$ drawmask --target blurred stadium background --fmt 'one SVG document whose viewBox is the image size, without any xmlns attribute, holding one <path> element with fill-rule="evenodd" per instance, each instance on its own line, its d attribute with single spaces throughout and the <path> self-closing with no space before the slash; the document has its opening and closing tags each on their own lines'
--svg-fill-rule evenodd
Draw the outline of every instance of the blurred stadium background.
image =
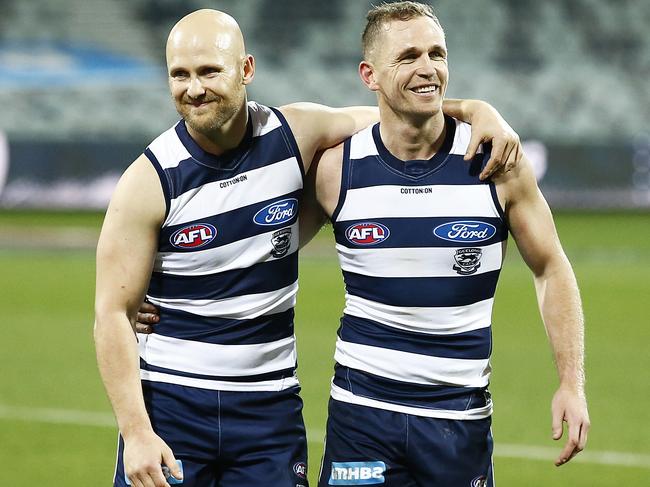
<svg viewBox="0 0 650 487">
<path fill-rule="evenodd" d="M 177 119 L 167 90 L 163 46 L 170 27 L 185 13 L 201 7 L 219 8 L 235 16 L 245 33 L 248 51 L 256 56 L 258 71 L 248 97 L 273 106 L 295 101 L 315 101 L 334 106 L 375 103 L 356 76 L 360 39 L 369 0 L 245 0 L 0 0 L 0 293 L 0 323 L 3 335 L 0 351 L 0 459 L 4 471 L 0 485 L 29 486 L 45 484 L 69 487 L 110 484 L 116 429 L 96 371 L 91 334 L 94 278 L 93 250 L 104 210 L 118 176 L 154 137 Z M 495 316 L 494 374 L 496 463 L 498 485 L 643 486 L 650 475 L 650 377 L 650 322 L 647 309 L 650 291 L 650 2 L 646 0 L 440 0 L 432 3 L 446 29 L 451 73 L 448 96 L 485 99 L 496 106 L 526 142 L 526 150 L 536 165 L 542 188 L 556 214 L 560 234 L 581 283 L 587 320 L 587 368 L 593 429 L 588 450 L 575 462 L 556 470 L 551 462 L 560 447 L 550 440 L 549 402 L 556 382 L 528 271 L 512 248 L 499 288 Z M 298 321 L 301 376 L 310 431 L 311 479 L 318 469 L 335 330 L 342 307 L 342 283 L 327 228 L 303 254 Z"/>
</svg>

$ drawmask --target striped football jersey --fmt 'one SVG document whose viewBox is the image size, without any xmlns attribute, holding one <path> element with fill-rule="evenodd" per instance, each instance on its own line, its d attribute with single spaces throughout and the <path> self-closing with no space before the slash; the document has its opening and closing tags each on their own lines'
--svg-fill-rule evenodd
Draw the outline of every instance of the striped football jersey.
<svg viewBox="0 0 650 487">
<path fill-rule="evenodd" d="M 487 388 L 490 373 L 491 333 L 491 315 L 495 291 L 501 267 L 507 228 L 493 183 L 480 181 L 478 174 L 487 158 L 483 151 L 470 163 L 463 161 L 470 137 L 470 125 L 446 117 L 445 139 L 439 151 L 429 160 L 402 161 L 393 156 L 382 143 L 378 124 L 361 131 L 345 142 L 340 197 L 332 218 L 337 250 L 346 288 L 346 303 L 338 334 L 335 356 L 336 366 L 331 393 L 336 400 L 425 416 L 458 419 L 479 419 L 491 415 L 492 405 Z"/>
<path fill-rule="evenodd" d="M 218 156 L 203 151 L 190 136 L 183 120 L 153 141 L 145 152 L 159 175 L 167 205 L 166 218 L 160 231 L 158 249 L 146 299 L 160 308 L 160 321 L 151 335 L 139 335 L 141 379 L 216 390 L 249 391 L 281 390 L 297 385 L 295 340 L 293 324 L 294 308 L 298 286 L 298 203 L 302 192 L 304 171 L 295 139 L 281 112 L 250 101 L 247 133 L 239 146 Z"/>
</svg>

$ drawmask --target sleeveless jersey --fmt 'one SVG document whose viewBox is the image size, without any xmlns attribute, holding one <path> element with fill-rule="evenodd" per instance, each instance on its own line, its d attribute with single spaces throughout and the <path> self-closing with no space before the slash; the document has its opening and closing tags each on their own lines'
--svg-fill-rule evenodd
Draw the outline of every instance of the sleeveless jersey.
<svg viewBox="0 0 650 487">
<path fill-rule="evenodd" d="M 492 405 L 487 388 L 490 373 L 491 333 L 491 315 L 495 290 L 502 263 L 503 244 L 507 237 L 507 229 L 493 183 L 480 181 L 478 175 L 487 158 L 483 152 L 470 163 L 462 161 L 470 138 L 470 125 L 446 117 L 446 135 L 441 149 L 429 160 L 402 161 L 394 157 L 381 142 L 378 124 L 361 131 L 345 142 L 340 197 L 332 218 L 337 250 L 346 288 L 346 303 L 336 345 L 336 365 L 331 394 L 335 400 L 424 416 L 458 419 L 480 419 L 491 415 Z"/>
<path fill-rule="evenodd" d="M 139 335 L 141 379 L 216 390 L 247 391 L 266 391 L 281 390 L 297 385 L 295 340 L 293 326 L 295 298 L 298 288 L 298 202 L 302 191 L 304 170 L 293 134 L 280 111 L 249 102 L 249 120 L 245 137 L 238 147 L 218 156 L 203 151 L 190 136 L 183 120 L 153 141 L 145 153 L 159 174 L 167 206 L 166 218 L 161 228 L 156 258 L 146 298 L 160 309 L 160 320 L 152 335 Z"/>
</svg>

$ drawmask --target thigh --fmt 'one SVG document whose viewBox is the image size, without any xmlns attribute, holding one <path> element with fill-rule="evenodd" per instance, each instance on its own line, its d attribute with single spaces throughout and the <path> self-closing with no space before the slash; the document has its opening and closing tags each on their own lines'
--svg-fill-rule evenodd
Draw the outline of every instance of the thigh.
<svg viewBox="0 0 650 487">
<path fill-rule="evenodd" d="M 219 422 L 219 391 L 214 391 L 158 382 L 143 381 L 143 391 L 146 407 L 154 430 L 171 449 L 175 457 L 183 463 L 184 477 L 183 486 L 188 487 L 217 487 L 217 466 L 220 431 Z M 116 473 L 114 482 L 116 486 L 124 486 L 124 470 L 122 460 L 123 442 L 120 437 L 118 451 Z"/>
<path fill-rule="evenodd" d="M 319 487 L 335 485 L 380 485 L 392 487 L 416 487 L 405 464 L 406 424 L 405 415 L 389 411 L 346 403 L 330 399 L 325 448 L 319 480 Z"/>
<path fill-rule="evenodd" d="M 492 487 L 492 454 L 493 444 L 491 432 L 491 419 L 473 420 L 454 420 L 409 416 L 409 468 L 418 485 L 422 487 Z"/>
<path fill-rule="evenodd" d="M 175 456 L 184 461 L 195 461 L 199 463 L 210 463 L 218 460 L 221 431 L 220 420 L 220 396 L 223 392 L 159 382 L 149 382 L 143 381 L 143 390 L 145 403 L 154 431 L 165 441 L 172 450 Z"/>
<path fill-rule="evenodd" d="M 245 392 L 221 393 L 222 442 L 220 460 L 220 476 L 219 487 L 307 487 L 307 446 L 306 433 L 302 416 L 302 401 L 298 394 L 298 388 L 276 392 Z"/>
<path fill-rule="evenodd" d="M 182 459 L 184 477 L 181 485 L 185 487 L 217 487 L 217 478 L 212 464 L 196 462 L 191 459 Z M 116 466 L 113 484 L 114 487 L 126 487 L 129 485 L 125 476 L 123 461 L 123 450 L 124 444 L 120 435 L 118 446 L 118 450 Z"/>
</svg>

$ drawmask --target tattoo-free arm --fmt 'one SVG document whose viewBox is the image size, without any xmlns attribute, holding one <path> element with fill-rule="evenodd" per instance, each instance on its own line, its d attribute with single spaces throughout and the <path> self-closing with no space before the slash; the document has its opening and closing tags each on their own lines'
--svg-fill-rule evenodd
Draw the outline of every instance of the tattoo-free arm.
<svg viewBox="0 0 650 487">
<path fill-rule="evenodd" d="M 99 370 L 116 417 L 120 431 L 125 441 L 124 462 L 126 474 L 134 481 L 146 485 L 167 485 L 160 464 L 165 463 L 176 476 L 181 477 L 171 449 L 155 434 L 145 408 L 140 379 L 138 345 L 132 326 L 138 308 L 144 296 L 151 274 L 160 225 L 164 216 L 164 200 L 156 172 L 148 160 L 142 155 L 127 170 L 118 183 L 107 212 L 97 248 L 96 315 L 94 334 Z"/>
<path fill-rule="evenodd" d="M 279 107 L 291 128 L 301 153 L 307 172 L 316 153 L 338 144 L 355 133 L 368 126 L 379 121 L 379 111 L 377 107 L 365 106 L 360 106 L 340 108 L 334 108 L 310 102 L 301 102 Z"/>
<path fill-rule="evenodd" d="M 552 436 L 557 441 L 563 434 L 563 421 L 568 425 L 567 441 L 555 464 L 559 466 L 567 462 L 585 448 L 590 424 L 584 388 L 584 323 L 579 289 L 571 266 L 561 246 L 549 208 L 538 188 L 529 162 L 525 158 L 512 174 L 505 175 L 506 213 L 510 228 L 523 258 L 533 273 L 539 307 L 554 355 L 559 381 L 559 385 L 552 402 Z"/>
</svg>

